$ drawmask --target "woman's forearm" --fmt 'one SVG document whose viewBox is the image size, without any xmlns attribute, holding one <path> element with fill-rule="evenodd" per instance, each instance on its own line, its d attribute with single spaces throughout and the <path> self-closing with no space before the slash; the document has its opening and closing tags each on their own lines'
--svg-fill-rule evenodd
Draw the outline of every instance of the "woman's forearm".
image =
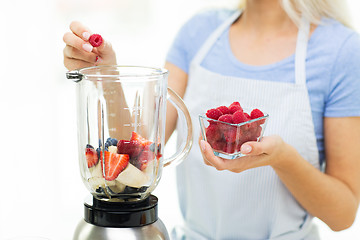
<svg viewBox="0 0 360 240">
<path fill-rule="evenodd" d="M 358 201 L 356 197 L 349 187 L 343 182 L 334 177 L 321 172 L 300 156 L 296 150 L 290 146 L 288 146 L 288 150 L 284 157 L 283 161 L 279 161 L 277 165 L 273 167 L 279 177 L 288 189 L 302 206 L 311 214 L 317 217 L 326 223 L 333 231 L 339 231 L 350 227 L 355 219 L 358 205 Z"/>
</svg>

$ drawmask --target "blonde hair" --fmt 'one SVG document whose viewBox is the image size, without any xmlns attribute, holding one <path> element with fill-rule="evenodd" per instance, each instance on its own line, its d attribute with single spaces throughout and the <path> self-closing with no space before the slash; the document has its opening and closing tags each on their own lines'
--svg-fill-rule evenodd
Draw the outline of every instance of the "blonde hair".
<svg viewBox="0 0 360 240">
<path fill-rule="evenodd" d="M 340 22 L 347 27 L 351 27 L 346 1 L 342 0 L 279 0 L 283 8 L 288 15 L 296 25 L 299 25 L 300 21 L 302 15 L 309 20 L 312 24 L 321 24 L 321 19 L 322 17 L 335 19 Z M 246 8 L 246 0 L 240 0 L 239 8 Z"/>
</svg>

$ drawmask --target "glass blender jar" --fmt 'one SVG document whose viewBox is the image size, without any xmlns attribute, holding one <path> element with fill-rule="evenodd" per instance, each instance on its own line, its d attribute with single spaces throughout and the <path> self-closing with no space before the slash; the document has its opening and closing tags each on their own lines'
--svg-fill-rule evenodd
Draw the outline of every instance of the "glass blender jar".
<svg viewBox="0 0 360 240">
<path fill-rule="evenodd" d="M 92 195 L 85 203 L 85 216 L 77 228 L 74 239 L 116 239 L 102 237 L 98 234 L 104 230 L 104 236 L 109 236 L 110 228 L 118 234 L 125 234 L 125 230 L 141 235 L 141 229 L 146 227 L 147 233 L 140 238 L 125 238 L 129 239 L 166 239 L 167 233 L 161 233 L 166 238 L 146 238 L 151 235 L 148 227 L 160 224 L 159 228 L 155 228 L 151 232 L 164 232 L 165 227 L 157 216 L 157 198 L 151 194 L 160 180 L 163 166 L 181 162 L 188 154 L 192 145 L 192 127 L 190 115 L 181 98 L 167 86 L 168 70 L 157 68 L 130 66 L 97 66 L 67 72 L 67 78 L 76 82 L 78 134 L 78 151 L 81 176 L 85 185 Z M 163 154 L 165 138 L 166 105 L 167 99 L 171 102 L 185 121 L 187 128 L 187 138 L 175 155 L 165 160 Z M 90 234 L 89 229 L 97 228 L 95 238 Z M 84 234 L 85 228 L 88 233 Z"/>
</svg>

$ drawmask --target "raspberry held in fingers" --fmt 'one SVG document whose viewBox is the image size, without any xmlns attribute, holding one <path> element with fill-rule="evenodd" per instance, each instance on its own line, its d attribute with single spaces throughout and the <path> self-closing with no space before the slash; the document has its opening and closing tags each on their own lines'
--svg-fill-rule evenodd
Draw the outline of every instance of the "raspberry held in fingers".
<svg viewBox="0 0 360 240">
<path fill-rule="evenodd" d="M 97 34 L 92 34 L 89 39 L 89 43 L 94 47 L 99 47 L 103 42 L 103 37 L 102 39 L 101 35 Z"/>
</svg>

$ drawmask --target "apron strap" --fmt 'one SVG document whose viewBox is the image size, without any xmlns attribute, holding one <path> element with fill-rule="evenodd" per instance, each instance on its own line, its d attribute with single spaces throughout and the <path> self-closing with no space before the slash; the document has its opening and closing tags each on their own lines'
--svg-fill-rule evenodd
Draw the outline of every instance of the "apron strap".
<svg viewBox="0 0 360 240">
<path fill-rule="evenodd" d="M 297 38 L 295 54 L 295 83 L 301 85 L 306 85 L 306 60 L 308 40 L 310 31 L 310 22 L 303 17 L 302 16 Z M 203 60 L 210 49 L 217 40 L 226 29 L 241 15 L 242 11 L 238 10 L 215 30 L 205 42 L 197 53 L 192 61 L 195 65 L 200 65 Z"/>
<path fill-rule="evenodd" d="M 217 28 L 208 38 L 202 46 L 194 58 L 192 62 L 199 65 L 205 57 L 208 52 L 213 45 L 216 41 L 227 28 L 239 17 L 242 11 L 238 10 L 230 17 Z"/>
<path fill-rule="evenodd" d="M 305 85 L 306 83 L 306 63 L 307 49 L 308 41 L 310 30 L 310 24 L 308 20 L 304 18 L 304 15 L 301 19 L 301 21 L 297 38 L 296 48 L 295 55 L 295 80 L 296 84 Z"/>
</svg>

